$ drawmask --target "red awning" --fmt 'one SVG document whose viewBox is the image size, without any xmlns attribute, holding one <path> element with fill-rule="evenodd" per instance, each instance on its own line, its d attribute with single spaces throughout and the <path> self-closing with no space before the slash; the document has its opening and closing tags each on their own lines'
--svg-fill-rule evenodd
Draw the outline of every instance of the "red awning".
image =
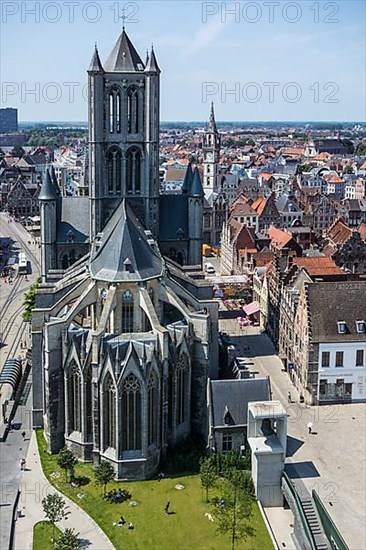
<svg viewBox="0 0 366 550">
<path fill-rule="evenodd" d="M 260 311 L 260 307 L 258 302 L 254 301 L 244 306 L 243 309 L 247 316 L 249 316 Z"/>
</svg>

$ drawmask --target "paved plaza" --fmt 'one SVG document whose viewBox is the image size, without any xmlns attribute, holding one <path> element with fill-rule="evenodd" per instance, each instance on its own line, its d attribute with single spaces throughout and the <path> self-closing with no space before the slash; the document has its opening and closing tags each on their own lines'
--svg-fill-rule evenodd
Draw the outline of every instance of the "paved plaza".
<svg viewBox="0 0 366 550">
<path fill-rule="evenodd" d="M 281 401 L 288 411 L 288 457 L 286 461 L 293 481 L 301 480 L 309 491 L 316 489 L 327 509 L 351 550 L 366 550 L 366 468 L 365 463 L 366 441 L 366 404 L 351 404 L 309 407 L 299 403 L 299 396 L 274 349 L 268 337 L 256 327 L 240 330 L 235 320 L 220 321 L 220 329 L 231 334 L 240 355 L 254 376 L 270 376 L 273 398 Z M 309 435 L 307 425 L 311 421 L 313 425 L 313 433 Z M 288 394 L 290 390 L 293 403 L 288 403 Z M 249 352 L 244 350 L 244 346 L 249 346 Z"/>
</svg>

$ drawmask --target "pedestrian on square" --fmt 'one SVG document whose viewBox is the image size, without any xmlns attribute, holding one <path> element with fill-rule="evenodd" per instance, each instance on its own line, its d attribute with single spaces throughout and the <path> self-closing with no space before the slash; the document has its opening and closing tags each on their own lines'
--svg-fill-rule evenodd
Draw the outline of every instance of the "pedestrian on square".
<svg viewBox="0 0 366 550">
<path fill-rule="evenodd" d="M 23 441 L 24 441 L 26 436 L 26 432 L 24 430 L 21 435 L 22 435 Z"/>
<path fill-rule="evenodd" d="M 308 429 L 308 433 L 311 434 L 312 432 L 312 426 L 313 426 L 312 422 L 309 422 L 307 425 Z"/>
<path fill-rule="evenodd" d="M 290 390 L 288 393 L 288 403 L 291 403 L 292 402 L 292 398 Z"/>
</svg>

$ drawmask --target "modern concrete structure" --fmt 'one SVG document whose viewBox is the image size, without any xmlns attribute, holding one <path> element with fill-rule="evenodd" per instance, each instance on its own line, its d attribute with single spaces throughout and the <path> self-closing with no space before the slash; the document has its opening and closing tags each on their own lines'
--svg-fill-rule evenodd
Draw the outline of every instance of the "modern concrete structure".
<svg viewBox="0 0 366 550">
<path fill-rule="evenodd" d="M 266 507 L 282 506 L 283 502 L 283 496 L 281 488 L 281 481 L 286 455 L 287 425 L 287 415 L 285 410 L 279 401 L 268 401 L 266 402 L 253 402 L 248 404 L 248 442 L 252 452 L 252 476 L 256 494 L 256 498 Z"/>
</svg>

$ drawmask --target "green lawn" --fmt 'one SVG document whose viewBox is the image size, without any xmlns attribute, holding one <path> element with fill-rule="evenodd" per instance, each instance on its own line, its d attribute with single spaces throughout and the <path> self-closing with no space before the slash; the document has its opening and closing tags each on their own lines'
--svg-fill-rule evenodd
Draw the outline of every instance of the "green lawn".
<svg viewBox="0 0 366 550">
<path fill-rule="evenodd" d="M 47 521 L 41 521 L 34 525 L 33 532 L 33 550 L 53 550 L 52 538 L 53 534 L 52 524 Z M 55 526 L 55 539 L 61 534 L 61 531 Z"/>
<path fill-rule="evenodd" d="M 64 481 L 64 472 L 57 466 L 57 456 L 48 454 L 43 432 L 38 430 L 37 437 L 42 466 L 45 474 L 51 483 L 80 506 L 100 525 L 117 549 L 163 550 L 186 549 L 223 550 L 230 549 L 230 536 L 216 535 L 216 526 L 205 517 L 205 512 L 211 512 L 211 506 L 205 503 L 204 494 L 201 488 L 199 475 L 184 475 L 172 478 L 164 478 L 161 482 L 153 481 L 145 481 L 122 483 L 113 482 L 108 485 L 108 490 L 124 486 L 132 495 L 132 500 L 139 504 L 135 507 L 130 506 L 129 501 L 119 504 L 111 504 L 102 499 L 102 487 L 95 483 L 91 464 L 80 463 L 76 466 L 75 475 L 89 477 L 91 482 L 82 487 L 74 488 Z M 237 550 L 271 550 L 273 546 L 257 505 L 253 501 L 253 513 L 250 523 L 255 530 L 255 536 L 237 544 Z M 125 526 L 121 528 L 113 526 L 113 522 L 118 522 L 121 513 L 127 522 L 132 521 L 136 529 L 129 531 Z M 167 501 L 171 501 L 171 510 L 176 513 L 171 515 L 164 514 L 164 507 Z M 55 480 L 49 477 L 52 472 L 60 472 L 60 476 Z M 186 488 L 180 491 L 174 488 L 177 483 L 183 484 Z M 78 498 L 78 494 L 84 494 L 83 499 Z"/>
</svg>

